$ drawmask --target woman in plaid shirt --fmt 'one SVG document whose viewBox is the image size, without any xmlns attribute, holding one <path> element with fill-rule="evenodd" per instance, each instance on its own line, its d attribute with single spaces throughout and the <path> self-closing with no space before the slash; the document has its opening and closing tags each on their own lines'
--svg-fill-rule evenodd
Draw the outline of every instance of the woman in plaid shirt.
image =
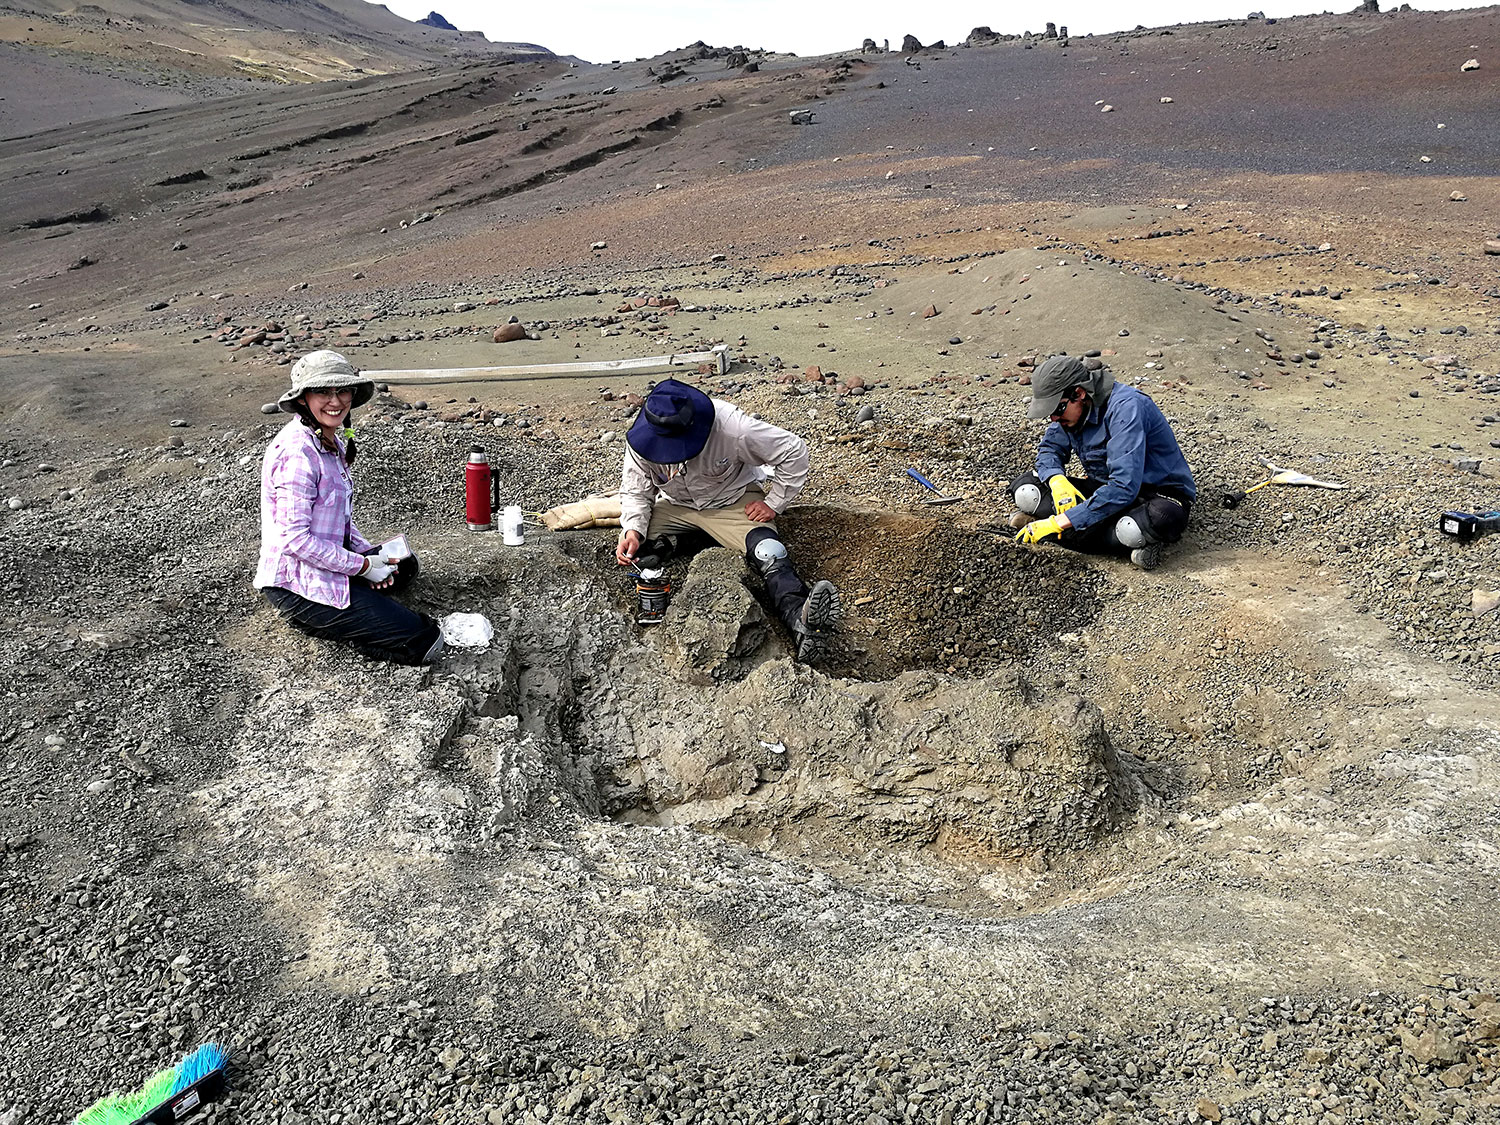
<svg viewBox="0 0 1500 1125">
<path fill-rule="evenodd" d="M 371 399 L 375 386 L 338 353 L 321 349 L 305 356 L 292 367 L 292 386 L 278 401 L 280 409 L 295 416 L 268 445 L 262 469 L 260 557 L 254 582 L 286 620 L 310 634 L 352 645 L 372 657 L 405 664 L 432 663 L 442 652 L 443 640 L 436 622 L 389 597 L 418 573 L 416 557 L 384 558 L 353 524 L 351 467 L 356 452 L 347 423 L 351 411 Z"/>
</svg>

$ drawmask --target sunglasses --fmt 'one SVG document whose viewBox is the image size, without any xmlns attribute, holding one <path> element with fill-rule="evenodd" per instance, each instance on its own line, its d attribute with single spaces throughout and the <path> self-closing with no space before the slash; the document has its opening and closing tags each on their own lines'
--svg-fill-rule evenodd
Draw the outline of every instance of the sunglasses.
<svg viewBox="0 0 1500 1125">
<path fill-rule="evenodd" d="M 1070 404 L 1076 400 L 1076 390 L 1070 390 L 1062 398 L 1051 413 L 1049 417 L 1054 420 L 1058 419 L 1063 414 Z"/>
</svg>

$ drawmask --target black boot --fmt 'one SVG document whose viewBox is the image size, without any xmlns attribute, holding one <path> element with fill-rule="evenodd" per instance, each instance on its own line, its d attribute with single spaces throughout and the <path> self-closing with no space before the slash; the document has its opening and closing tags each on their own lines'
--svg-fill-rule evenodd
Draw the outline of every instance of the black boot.
<svg viewBox="0 0 1500 1125">
<path fill-rule="evenodd" d="M 778 614 L 793 638 L 797 661 L 810 664 L 820 662 L 828 655 L 831 632 L 841 618 L 841 607 L 837 590 L 831 582 L 821 579 L 809 590 L 787 561 L 779 559 L 779 563 L 764 575 L 767 587 Z"/>
<path fill-rule="evenodd" d="M 792 566 L 785 547 L 774 528 L 760 526 L 749 533 L 746 544 L 746 562 L 763 577 L 773 605 L 792 637 L 799 662 L 812 663 L 822 660 L 828 654 L 830 633 L 842 615 L 838 594 L 832 582 L 817 581 L 810 592 Z"/>
<path fill-rule="evenodd" d="M 678 544 L 677 537 L 668 533 L 641 543 L 635 561 L 637 569 L 662 569 L 676 556 Z"/>
</svg>

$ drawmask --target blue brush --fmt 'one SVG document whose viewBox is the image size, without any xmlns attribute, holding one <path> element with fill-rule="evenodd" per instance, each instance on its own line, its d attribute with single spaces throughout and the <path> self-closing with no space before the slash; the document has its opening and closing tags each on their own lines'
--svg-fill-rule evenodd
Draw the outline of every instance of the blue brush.
<svg viewBox="0 0 1500 1125">
<path fill-rule="evenodd" d="M 172 1090 L 173 1095 L 183 1092 L 189 1087 L 209 1076 L 213 1071 L 220 1071 L 224 1068 L 228 1055 L 227 1049 L 218 1044 L 209 1043 L 201 1046 L 185 1058 L 178 1068 L 177 1077 Z"/>
</svg>

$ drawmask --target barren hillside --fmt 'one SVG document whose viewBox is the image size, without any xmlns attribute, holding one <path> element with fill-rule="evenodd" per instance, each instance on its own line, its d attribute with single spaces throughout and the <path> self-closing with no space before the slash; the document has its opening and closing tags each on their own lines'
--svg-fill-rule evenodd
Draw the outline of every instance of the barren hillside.
<svg viewBox="0 0 1500 1125">
<path fill-rule="evenodd" d="M 530 44 L 488 42 L 479 32 L 453 31 L 408 21 L 363 0 L 111 0 L 103 4 L 66 4 L 35 0 L 5 0 L 0 9 L 0 136 L 14 136 L 277 86 L 460 64 L 468 61 L 552 57 L 546 49 Z"/>
</svg>

